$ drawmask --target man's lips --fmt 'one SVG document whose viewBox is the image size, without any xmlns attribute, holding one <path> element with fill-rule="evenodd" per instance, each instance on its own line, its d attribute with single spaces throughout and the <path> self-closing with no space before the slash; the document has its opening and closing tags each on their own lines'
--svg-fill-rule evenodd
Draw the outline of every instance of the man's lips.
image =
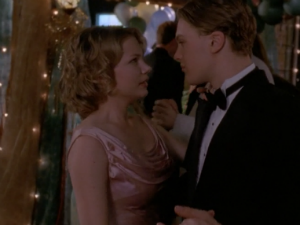
<svg viewBox="0 0 300 225">
<path fill-rule="evenodd" d="M 148 80 L 146 80 L 142 82 L 138 85 L 140 85 L 146 87 L 148 86 Z"/>
</svg>

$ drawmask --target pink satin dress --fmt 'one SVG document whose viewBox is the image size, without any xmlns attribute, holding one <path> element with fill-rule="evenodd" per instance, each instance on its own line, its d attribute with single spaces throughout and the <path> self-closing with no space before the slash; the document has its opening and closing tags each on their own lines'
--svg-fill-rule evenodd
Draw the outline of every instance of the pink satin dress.
<svg viewBox="0 0 300 225">
<path fill-rule="evenodd" d="M 169 155 L 166 147 L 162 139 L 155 129 L 148 122 L 144 120 L 148 126 L 155 138 L 156 145 L 150 152 L 137 154 L 130 151 L 120 140 L 100 129 L 95 127 L 80 129 L 74 131 L 70 145 L 80 136 L 85 135 L 90 136 L 100 141 L 105 148 L 109 163 L 110 215 L 110 224 L 115 225 L 154 225 L 160 221 L 160 217 L 162 212 L 158 209 L 160 202 L 165 200 L 161 196 L 157 200 L 157 194 L 162 190 L 174 171 L 174 160 Z"/>
</svg>

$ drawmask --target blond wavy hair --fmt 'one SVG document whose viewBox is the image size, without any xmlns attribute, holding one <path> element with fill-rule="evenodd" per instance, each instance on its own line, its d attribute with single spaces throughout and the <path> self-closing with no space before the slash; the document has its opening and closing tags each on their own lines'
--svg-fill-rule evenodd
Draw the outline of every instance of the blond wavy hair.
<svg viewBox="0 0 300 225">
<path fill-rule="evenodd" d="M 232 48 L 233 51 L 244 55 L 251 55 L 252 52 L 252 48 L 256 33 L 256 22 L 251 10 L 247 5 L 244 0 L 191 0 L 178 10 L 178 17 L 183 19 L 199 30 L 199 33 L 203 35 L 208 35 L 215 31 L 221 31 L 230 39 Z"/>
<path fill-rule="evenodd" d="M 62 75 L 58 87 L 61 101 L 66 104 L 67 110 L 78 113 L 82 119 L 85 118 L 93 112 L 98 110 L 100 104 L 106 101 L 109 93 L 113 90 L 116 85 L 114 74 L 114 69 L 121 59 L 123 54 L 122 46 L 125 40 L 130 37 L 134 37 L 137 40 L 144 52 L 145 50 L 145 40 L 141 33 L 136 28 L 107 27 L 92 27 L 83 30 L 72 37 L 66 44 L 62 53 Z"/>
</svg>

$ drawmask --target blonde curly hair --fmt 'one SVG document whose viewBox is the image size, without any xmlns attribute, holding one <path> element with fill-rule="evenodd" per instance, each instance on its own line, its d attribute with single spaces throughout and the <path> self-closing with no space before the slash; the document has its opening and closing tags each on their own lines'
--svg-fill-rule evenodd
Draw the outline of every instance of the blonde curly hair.
<svg viewBox="0 0 300 225">
<path fill-rule="evenodd" d="M 114 69 L 121 59 L 123 54 L 122 45 L 127 38 L 133 37 L 137 40 L 144 52 L 145 50 L 145 40 L 141 33 L 136 28 L 106 27 L 92 27 L 83 30 L 72 37 L 66 44 L 62 53 L 62 75 L 58 87 L 61 99 L 62 102 L 66 104 L 68 110 L 79 114 L 82 119 L 86 117 L 99 108 L 99 105 L 107 100 L 107 95 L 112 91 L 116 84 L 114 76 Z"/>
</svg>

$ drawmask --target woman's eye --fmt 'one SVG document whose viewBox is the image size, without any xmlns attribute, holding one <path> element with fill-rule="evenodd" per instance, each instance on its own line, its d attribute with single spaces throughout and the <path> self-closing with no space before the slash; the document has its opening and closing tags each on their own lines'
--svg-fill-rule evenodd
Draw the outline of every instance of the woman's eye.
<svg viewBox="0 0 300 225">
<path fill-rule="evenodd" d="M 138 60 L 139 59 L 135 58 L 130 61 L 131 62 L 136 63 Z"/>
</svg>

